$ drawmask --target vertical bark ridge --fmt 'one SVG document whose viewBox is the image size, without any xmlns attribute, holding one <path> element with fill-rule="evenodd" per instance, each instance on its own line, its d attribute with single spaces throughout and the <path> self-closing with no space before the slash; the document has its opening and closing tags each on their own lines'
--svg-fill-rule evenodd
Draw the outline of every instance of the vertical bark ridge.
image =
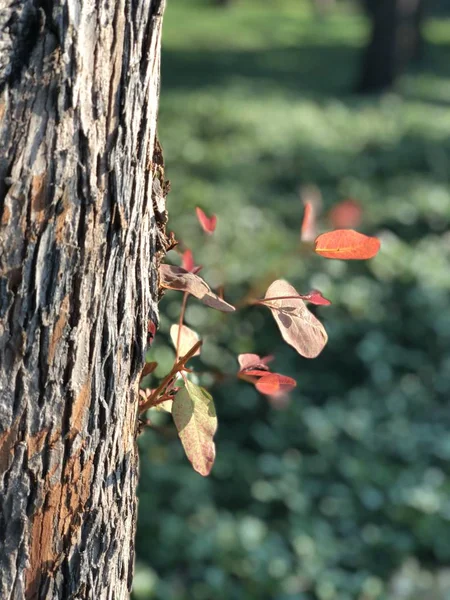
<svg viewBox="0 0 450 600">
<path fill-rule="evenodd" d="M 0 60 L 0 328 L 0 529 L 6 533 L 0 549 L 0 598 L 9 599 L 127 598 L 131 587 L 136 517 L 137 452 L 135 442 L 138 398 L 137 387 L 147 341 L 148 320 L 157 321 L 157 221 L 152 207 L 153 151 L 155 145 L 163 0 L 83 0 L 9 1 L 0 20 L 1 45 L 9 60 Z"/>
</svg>

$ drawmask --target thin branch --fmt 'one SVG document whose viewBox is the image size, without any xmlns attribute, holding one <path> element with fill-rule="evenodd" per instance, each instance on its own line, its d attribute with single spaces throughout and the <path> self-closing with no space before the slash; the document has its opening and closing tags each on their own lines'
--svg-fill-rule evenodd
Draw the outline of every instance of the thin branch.
<svg viewBox="0 0 450 600">
<path fill-rule="evenodd" d="M 197 351 L 201 346 L 203 342 L 200 339 L 188 352 L 175 363 L 170 372 L 166 375 L 162 381 L 145 403 L 140 406 L 139 411 L 140 414 L 144 412 L 154 405 L 159 396 L 163 390 L 166 394 L 167 392 L 166 388 L 171 384 L 172 380 L 183 368 L 186 362 L 195 355 Z"/>
</svg>

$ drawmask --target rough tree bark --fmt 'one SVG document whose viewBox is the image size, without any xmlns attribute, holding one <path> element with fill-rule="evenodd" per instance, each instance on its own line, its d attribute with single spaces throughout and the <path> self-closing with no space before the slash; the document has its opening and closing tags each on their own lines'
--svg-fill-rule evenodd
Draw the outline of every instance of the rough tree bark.
<svg viewBox="0 0 450 600">
<path fill-rule="evenodd" d="M 157 321 L 157 263 L 164 251 L 165 232 L 162 212 L 154 212 L 152 198 L 153 178 L 162 179 L 161 153 L 155 151 L 163 0 L 0 0 L 0 534 L 0 599 L 127 599 L 132 581 L 136 511 L 137 455 L 136 444 L 139 371 L 143 366 L 149 320 Z"/>
<path fill-rule="evenodd" d="M 420 58 L 423 44 L 421 30 L 425 4 L 424 0 L 363 0 L 371 21 L 371 37 L 365 52 L 362 67 L 362 71 L 358 85 L 358 92 L 379 92 L 392 86 L 396 78 L 405 68 L 411 60 Z"/>
</svg>

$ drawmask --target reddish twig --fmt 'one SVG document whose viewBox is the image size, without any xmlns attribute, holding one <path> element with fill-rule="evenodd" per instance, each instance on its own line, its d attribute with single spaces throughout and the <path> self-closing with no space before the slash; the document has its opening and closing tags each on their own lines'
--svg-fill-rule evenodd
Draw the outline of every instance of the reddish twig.
<svg viewBox="0 0 450 600">
<path fill-rule="evenodd" d="M 200 339 L 188 352 L 175 363 L 171 370 L 162 381 L 159 386 L 155 389 L 149 398 L 140 406 L 139 410 L 140 414 L 144 412 L 154 405 L 159 403 L 159 397 L 163 392 L 163 395 L 167 394 L 167 389 L 176 375 L 184 368 L 186 362 L 193 357 L 202 344 Z"/>
</svg>

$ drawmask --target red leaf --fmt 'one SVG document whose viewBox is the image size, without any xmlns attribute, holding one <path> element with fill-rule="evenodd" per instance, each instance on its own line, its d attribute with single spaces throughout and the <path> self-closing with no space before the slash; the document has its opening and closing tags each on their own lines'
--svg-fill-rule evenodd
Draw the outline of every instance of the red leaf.
<svg viewBox="0 0 450 600">
<path fill-rule="evenodd" d="M 276 321 L 284 340 L 297 350 L 299 354 L 307 358 L 314 358 L 323 350 L 329 338 L 322 324 L 307 308 L 297 291 L 287 281 L 277 280 L 270 285 L 266 292 L 265 299 L 259 301 L 270 309 Z"/>
<path fill-rule="evenodd" d="M 191 272 L 195 274 L 199 272 L 200 271 L 202 267 L 200 266 L 195 266 L 195 264 L 193 254 L 191 250 L 187 249 L 182 255 L 182 268 L 183 268 L 187 271 Z"/>
<path fill-rule="evenodd" d="M 266 395 L 275 396 L 280 394 L 284 394 L 297 386 L 296 381 L 292 378 L 275 373 L 270 373 L 260 378 L 258 382 L 255 385 L 256 389 L 261 393 Z"/>
<path fill-rule="evenodd" d="M 240 372 L 246 372 L 250 369 L 255 370 L 269 371 L 267 364 L 273 360 L 274 356 L 269 356 L 262 358 L 259 355 L 247 353 L 248 354 L 241 354 L 238 356 L 238 360 L 240 367 Z"/>
<path fill-rule="evenodd" d="M 215 231 L 216 226 L 217 222 L 217 218 L 215 214 L 210 217 L 207 217 L 203 210 L 196 206 L 196 211 L 197 217 L 202 228 L 206 233 L 211 234 Z"/>
<path fill-rule="evenodd" d="M 194 273 L 190 273 L 181 267 L 165 264 L 161 264 L 159 269 L 160 277 L 160 285 L 164 288 L 188 292 L 200 300 L 206 305 L 212 308 L 225 312 L 233 312 L 235 308 L 212 292 L 210 288 L 204 280 Z"/>
<path fill-rule="evenodd" d="M 154 322 L 150 320 L 148 322 L 148 333 L 149 333 L 148 337 L 148 341 L 149 345 L 151 345 L 155 336 L 156 332 L 156 326 Z"/>
<path fill-rule="evenodd" d="M 311 201 L 305 201 L 305 206 L 303 219 L 301 227 L 301 241 L 313 241 L 316 236 L 315 209 Z"/>
<path fill-rule="evenodd" d="M 315 305 L 331 305 L 331 301 L 327 299 L 322 295 L 320 291 L 316 290 L 311 290 L 308 294 L 304 295 L 300 295 L 301 299 Z"/>
<path fill-rule="evenodd" d="M 362 218 L 362 208 L 359 202 L 353 199 L 349 199 L 339 203 L 329 211 L 328 217 L 333 227 L 337 229 L 352 228 L 358 227 L 360 225 Z"/>
<path fill-rule="evenodd" d="M 380 248 L 380 240 L 374 237 L 370 237 L 350 229 L 341 229 L 322 234 L 315 239 L 315 252 L 320 255 L 326 258 L 351 260 L 356 259 L 368 259 L 374 257 L 378 252 Z"/>
<path fill-rule="evenodd" d="M 187 271 L 192 272 L 194 268 L 195 265 L 192 250 L 188 249 L 183 253 L 182 258 L 182 267 Z"/>
<path fill-rule="evenodd" d="M 265 394 L 269 397 L 269 401 L 275 400 L 279 398 L 286 397 L 286 393 L 296 386 L 296 382 L 291 378 L 275 373 L 270 373 L 267 363 L 273 359 L 273 355 L 262 358 L 255 354 L 241 354 L 238 358 L 241 369 L 238 374 L 239 377 L 255 384 L 255 386 L 261 393 Z"/>
<path fill-rule="evenodd" d="M 270 372 L 268 368 L 266 369 L 268 370 L 260 369 L 249 369 L 242 371 L 239 372 L 239 375 L 250 376 L 257 377 L 261 377 L 268 374 Z"/>
</svg>

